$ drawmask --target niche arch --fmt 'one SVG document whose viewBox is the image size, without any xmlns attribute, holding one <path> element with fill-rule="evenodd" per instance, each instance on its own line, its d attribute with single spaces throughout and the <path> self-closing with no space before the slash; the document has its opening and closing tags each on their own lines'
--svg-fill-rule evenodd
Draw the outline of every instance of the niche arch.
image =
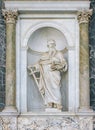
<svg viewBox="0 0 95 130">
<path fill-rule="evenodd" d="M 20 72 L 21 77 L 20 79 L 21 85 L 19 93 L 19 98 L 21 99 L 18 105 L 20 111 L 23 112 L 33 111 L 33 105 L 32 107 L 33 103 L 33 98 L 28 98 L 30 97 L 28 96 L 32 94 L 27 93 L 32 91 L 31 90 L 29 91 L 29 85 L 28 87 L 29 79 L 28 81 L 29 76 L 27 70 L 27 66 L 31 64 L 31 60 L 27 60 L 29 59 L 28 57 L 29 53 L 28 50 L 29 40 L 33 34 L 35 32 L 40 29 L 45 28 L 52 28 L 60 32 L 64 37 L 66 42 L 66 46 L 64 46 L 68 48 L 67 54 L 65 56 L 67 57 L 68 65 L 68 72 L 66 76 L 68 84 L 67 86 L 67 90 L 65 94 L 68 96 L 65 99 L 63 95 L 63 99 L 67 102 L 64 103 L 66 104 L 62 104 L 66 107 L 63 109 L 67 110 L 71 109 L 71 106 L 69 105 L 72 105 L 72 109 L 74 109 L 74 105 L 70 104 L 72 102 L 68 102 L 71 99 L 70 94 L 71 96 L 70 92 L 71 94 L 70 86 L 72 81 L 72 77 L 71 73 L 73 72 L 73 68 L 72 70 L 71 65 L 72 67 L 74 62 L 72 62 L 71 57 L 74 53 L 75 50 L 71 51 L 73 50 L 70 51 L 69 47 L 72 47 L 74 43 L 73 41 L 73 37 L 72 36 L 68 30 L 65 26 L 57 22 L 53 22 L 52 20 L 52 22 L 44 21 L 45 22 L 36 23 L 35 25 L 31 25 L 26 31 L 25 34 L 24 39 L 21 40 L 21 45 L 20 47 L 21 51 L 20 55 L 21 54 L 20 66 L 20 70 L 21 74 Z M 44 110 L 44 109 L 43 105 L 40 106 L 38 105 L 34 107 L 34 110 L 38 111 L 41 109 L 43 112 Z M 34 59 L 38 60 L 35 58 L 34 58 L 31 56 L 32 61 Z M 73 60 L 75 60 L 74 56 L 73 55 Z M 36 93 L 38 97 L 39 94 Z M 31 82 L 30 85 L 31 87 Z M 24 94 L 24 99 L 23 97 Z M 33 97 L 33 95 L 31 96 Z M 67 99 L 68 101 L 66 101 Z M 20 103 L 20 107 L 19 105 Z M 37 110 L 36 109 L 37 107 Z"/>
<path fill-rule="evenodd" d="M 63 25 L 59 23 L 55 22 L 42 22 L 38 23 L 29 27 L 29 28 L 26 32 L 25 37 L 21 45 L 22 49 L 23 47 L 27 47 L 27 46 L 29 39 L 34 32 L 39 29 L 45 27 L 51 27 L 56 29 L 60 31 L 65 37 L 67 41 L 67 45 L 69 46 L 73 46 L 74 43 L 72 34 L 71 34 L 67 28 Z"/>
<path fill-rule="evenodd" d="M 30 35 L 27 46 L 32 49 L 33 53 L 28 51 L 27 52 L 27 64 L 28 66 L 31 65 L 35 64 L 39 59 L 41 55 L 36 52 L 40 52 L 42 53 L 47 51 L 47 41 L 51 39 L 55 40 L 56 42 L 56 49 L 61 51 L 66 47 L 68 47 L 67 40 L 64 34 L 58 29 L 54 27 L 48 26 L 43 26 L 45 27 L 41 27 L 36 30 Z M 36 84 L 35 83 L 35 82 L 32 76 L 29 76 L 27 72 L 27 111 L 44 111 L 44 103 L 42 99 Z M 64 73 L 61 74 L 62 78 L 61 85 L 62 86 L 61 89 L 62 99 L 63 111 L 69 110 L 68 109 L 68 73 L 66 72 L 66 73 L 62 74 Z M 64 53 L 64 56 L 68 63 L 68 53 L 66 53 L 68 52 Z"/>
</svg>

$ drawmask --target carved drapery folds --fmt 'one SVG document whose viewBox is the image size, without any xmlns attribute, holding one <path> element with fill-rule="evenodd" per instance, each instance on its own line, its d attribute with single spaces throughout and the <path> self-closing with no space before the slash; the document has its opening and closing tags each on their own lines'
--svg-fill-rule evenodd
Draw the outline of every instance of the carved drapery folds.
<svg viewBox="0 0 95 130">
<path fill-rule="evenodd" d="M 3 10 L 3 14 L 6 21 L 6 23 L 16 23 L 17 18 L 18 14 L 17 10 Z"/>
<path fill-rule="evenodd" d="M 2 111 L 7 112 L 16 112 L 16 61 L 15 63 L 16 59 L 16 55 L 15 52 L 16 52 L 15 48 L 15 44 L 16 28 L 16 24 L 17 16 L 18 14 L 16 10 L 3 10 L 3 14 L 6 21 L 6 106 L 4 110 Z"/>
<path fill-rule="evenodd" d="M 89 78 L 89 35 L 88 31 L 89 33 L 88 29 L 89 25 L 89 20 L 92 14 L 92 10 L 81 10 L 83 11 L 79 11 L 78 14 L 78 18 L 80 33 L 80 54 L 79 69 L 79 78 L 80 94 L 80 110 L 87 111 L 90 109 L 90 95 L 89 97 L 90 93 Z"/>
<path fill-rule="evenodd" d="M 88 10 L 82 10 L 78 12 L 78 20 L 79 24 L 84 23 L 89 23 L 89 21 L 91 17 L 92 13 L 92 9 Z"/>
</svg>

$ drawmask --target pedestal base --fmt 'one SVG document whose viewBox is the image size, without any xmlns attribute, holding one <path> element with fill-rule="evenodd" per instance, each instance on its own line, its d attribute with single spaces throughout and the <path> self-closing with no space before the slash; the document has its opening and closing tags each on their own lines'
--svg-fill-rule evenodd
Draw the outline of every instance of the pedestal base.
<svg viewBox="0 0 95 130">
<path fill-rule="evenodd" d="M 67 113 L 63 115 L 63 112 L 60 112 L 62 113 L 58 115 L 57 111 L 56 113 L 52 115 L 53 114 L 49 115 L 49 113 L 46 113 L 39 116 L 38 114 L 34 115 L 26 113 L 25 115 L 21 114 L 23 115 L 15 116 L 11 114 L 9 115 L 3 115 L 3 113 L 0 113 L 0 122 L 1 120 L 0 125 L 1 129 L 8 130 L 37 130 L 93 130 L 93 114 L 92 116 L 90 115 L 70 115 L 68 114 L 67 116 Z"/>
<path fill-rule="evenodd" d="M 84 113 L 87 112 L 85 113 L 89 112 L 87 113 L 91 112 L 89 113 L 93 112 L 93 110 L 89 108 L 84 107 L 80 107 L 82 108 L 79 108 L 79 112 L 83 113 L 82 112 Z"/>
<path fill-rule="evenodd" d="M 47 108 L 46 107 L 45 112 L 61 112 L 61 110 L 54 108 Z"/>
<path fill-rule="evenodd" d="M 14 113 L 17 113 L 17 111 L 16 107 L 12 106 L 6 106 L 3 110 L 2 112 L 7 113 L 12 113 L 10 112 Z"/>
</svg>

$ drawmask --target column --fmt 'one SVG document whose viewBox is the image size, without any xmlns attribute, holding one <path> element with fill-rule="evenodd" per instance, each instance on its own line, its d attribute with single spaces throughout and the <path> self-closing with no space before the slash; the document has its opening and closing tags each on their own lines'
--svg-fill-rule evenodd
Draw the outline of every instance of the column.
<svg viewBox="0 0 95 130">
<path fill-rule="evenodd" d="M 90 110 L 90 92 L 89 77 L 89 32 L 88 28 L 89 24 L 89 20 L 92 14 L 92 10 L 81 10 L 83 11 L 79 11 L 78 14 L 79 27 L 80 31 L 80 55 L 79 70 L 79 81 L 80 93 L 79 97 L 80 95 L 80 105 L 79 107 L 80 111 L 86 111 Z"/>
<path fill-rule="evenodd" d="M 5 112 L 17 112 L 16 105 L 16 53 L 15 55 L 16 51 L 15 43 L 16 29 L 16 24 L 17 16 L 18 14 L 16 10 L 3 10 L 3 14 L 6 22 L 6 105 L 4 110 L 2 111 Z"/>
</svg>

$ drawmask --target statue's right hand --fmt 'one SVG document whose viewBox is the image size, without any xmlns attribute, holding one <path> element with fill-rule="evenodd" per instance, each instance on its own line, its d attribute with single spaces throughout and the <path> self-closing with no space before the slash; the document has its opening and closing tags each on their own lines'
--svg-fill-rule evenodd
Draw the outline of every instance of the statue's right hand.
<svg viewBox="0 0 95 130">
<path fill-rule="evenodd" d="M 30 65 L 26 68 L 31 69 L 32 67 L 32 65 Z"/>
</svg>

